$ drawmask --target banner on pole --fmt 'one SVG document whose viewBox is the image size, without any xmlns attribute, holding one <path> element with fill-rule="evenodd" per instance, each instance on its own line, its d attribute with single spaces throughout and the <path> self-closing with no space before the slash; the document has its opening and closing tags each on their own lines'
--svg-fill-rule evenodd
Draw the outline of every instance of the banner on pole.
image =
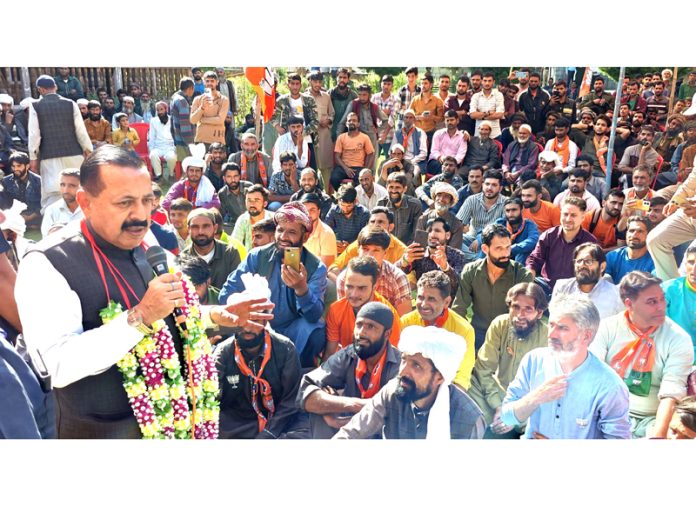
<svg viewBox="0 0 696 506">
<path fill-rule="evenodd" d="M 592 81 L 592 71 L 590 67 L 585 67 L 585 71 L 583 77 L 582 83 L 579 91 L 578 96 L 580 98 L 588 94 L 591 90 L 590 86 Z"/>
<path fill-rule="evenodd" d="M 256 92 L 260 102 L 264 120 L 267 124 L 273 115 L 275 107 L 275 80 L 271 68 L 267 67 L 245 67 L 245 75 Z"/>
</svg>

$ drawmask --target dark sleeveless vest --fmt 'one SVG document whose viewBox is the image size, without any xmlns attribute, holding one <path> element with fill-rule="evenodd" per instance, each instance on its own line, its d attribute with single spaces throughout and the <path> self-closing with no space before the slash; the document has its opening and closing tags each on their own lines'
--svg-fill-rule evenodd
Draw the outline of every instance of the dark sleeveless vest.
<svg viewBox="0 0 696 506">
<path fill-rule="evenodd" d="M 56 94 L 50 94 L 43 97 L 33 105 L 38 118 L 41 135 L 40 158 L 44 160 L 48 159 L 80 155 L 84 152 L 77 139 L 73 115 L 73 101 L 63 98 Z"/>
<path fill-rule="evenodd" d="M 54 389 L 57 403 L 57 427 L 58 437 L 71 439 L 80 438 L 100 439 L 113 438 L 140 438 L 141 434 L 123 386 L 121 373 L 115 364 L 104 372 L 83 378 L 65 387 Z M 49 243 L 42 252 L 67 281 L 80 300 L 83 318 L 82 323 L 84 332 L 102 325 L 99 313 L 109 302 L 89 244 L 80 231 L 64 238 L 58 243 Z M 155 276 L 147 261 L 144 250 L 140 247 L 130 251 L 117 248 L 104 241 L 93 232 L 97 244 L 129 283 L 138 297 L 142 298 L 147 289 L 147 283 Z M 104 267 L 110 299 L 120 303 L 126 312 L 127 306 L 108 269 Z M 181 343 L 175 329 L 173 334 L 176 349 L 181 357 Z M 176 328 L 172 317 L 165 319 L 170 329 Z M 130 300 L 134 306 L 137 301 Z"/>
</svg>

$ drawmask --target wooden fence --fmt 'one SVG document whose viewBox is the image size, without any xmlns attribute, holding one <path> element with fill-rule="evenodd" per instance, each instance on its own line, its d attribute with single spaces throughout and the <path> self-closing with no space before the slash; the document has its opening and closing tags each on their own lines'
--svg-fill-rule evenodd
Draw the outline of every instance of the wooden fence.
<svg viewBox="0 0 696 506">
<path fill-rule="evenodd" d="M 161 99 L 169 96 L 177 90 L 179 81 L 182 77 L 190 76 L 190 68 L 174 68 L 170 67 L 162 68 L 124 67 L 120 68 L 123 87 L 127 88 L 130 83 L 138 83 L 142 89 L 148 91 L 154 99 Z M 75 67 L 71 69 L 71 74 L 78 78 L 82 84 L 87 98 L 97 98 L 97 88 L 104 87 L 111 96 L 115 96 L 117 90 L 116 85 L 116 70 L 112 68 Z M 0 69 L 0 92 L 9 94 L 13 96 L 16 104 L 24 98 L 24 86 L 22 80 L 20 67 L 5 67 Z M 35 80 L 44 73 L 55 77 L 58 73 L 56 67 L 29 67 L 31 93 L 34 98 L 38 98 L 39 94 L 35 87 Z"/>
</svg>

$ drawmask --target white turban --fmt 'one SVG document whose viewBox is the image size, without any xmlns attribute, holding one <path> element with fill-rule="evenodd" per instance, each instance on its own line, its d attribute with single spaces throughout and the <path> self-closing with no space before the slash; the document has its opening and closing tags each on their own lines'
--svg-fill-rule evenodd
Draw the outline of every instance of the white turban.
<svg viewBox="0 0 696 506">
<path fill-rule="evenodd" d="M 528 124 L 522 124 L 518 129 L 518 131 L 522 131 L 523 129 L 527 130 L 530 134 L 532 133 L 532 129 L 530 125 Z"/>
<path fill-rule="evenodd" d="M 399 349 L 403 354 L 412 355 L 419 353 L 425 358 L 429 358 L 445 380 L 440 386 L 428 418 L 427 439 L 450 439 L 450 407 L 449 386 L 454 379 L 466 352 L 466 342 L 462 336 L 437 327 L 429 327 L 409 326 L 402 330 L 399 343 Z"/>
<path fill-rule="evenodd" d="M 191 154 L 191 156 L 186 157 L 182 162 L 182 168 L 185 172 L 189 166 L 204 168 L 206 166 L 204 158 L 205 158 L 205 146 L 202 142 L 198 144 L 190 144 L 189 147 Z"/>
</svg>

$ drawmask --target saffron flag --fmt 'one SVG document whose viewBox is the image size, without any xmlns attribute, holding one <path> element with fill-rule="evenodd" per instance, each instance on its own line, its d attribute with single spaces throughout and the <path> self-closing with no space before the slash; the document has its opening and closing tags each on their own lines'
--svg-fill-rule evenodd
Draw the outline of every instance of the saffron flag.
<svg viewBox="0 0 696 506">
<path fill-rule="evenodd" d="M 264 121 L 268 123 L 273 115 L 275 107 L 275 80 L 271 68 L 267 67 L 245 67 L 245 75 L 256 92 L 258 98 L 261 105 L 261 110 L 263 114 Z"/>
<path fill-rule="evenodd" d="M 578 96 L 580 98 L 590 93 L 590 87 L 592 80 L 592 72 L 590 67 L 585 67 L 585 71 L 583 77 L 582 83 L 579 91 Z"/>
</svg>

